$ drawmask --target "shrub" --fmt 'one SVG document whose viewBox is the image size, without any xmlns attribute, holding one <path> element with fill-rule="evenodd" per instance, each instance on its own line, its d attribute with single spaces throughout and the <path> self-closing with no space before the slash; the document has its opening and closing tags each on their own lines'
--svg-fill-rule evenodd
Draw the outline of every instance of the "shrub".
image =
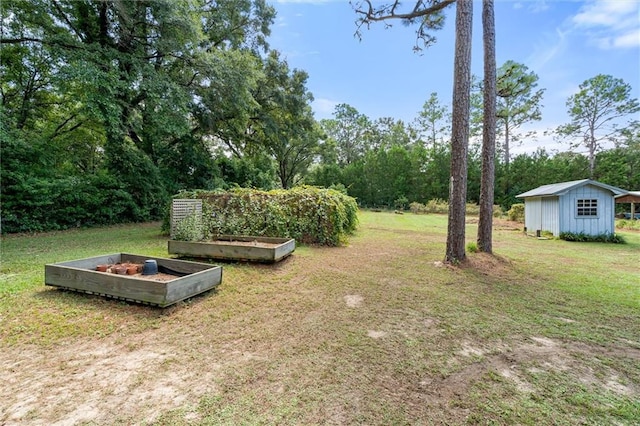
<svg viewBox="0 0 640 426">
<path fill-rule="evenodd" d="M 400 196 L 394 201 L 394 205 L 395 209 L 400 210 L 406 210 L 408 202 L 408 200 L 406 197 L 402 196 Z"/>
<path fill-rule="evenodd" d="M 615 225 L 616 229 L 640 230 L 640 220 L 635 220 L 619 219 L 621 220 L 616 220 Z"/>
<path fill-rule="evenodd" d="M 612 233 L 607 233 L 595 235 L 590 235 L 583 233 L 579 233 L 563 232 L 559 234 L 559 238 L 566 241 L 577 242 L 592 242 L 611 243 L 622 244 L 627 243 L 622 236 Z"/>
<path fill-rule="evenodd" d="M 201 240 L 205 237 L 203 230 L 202 215 L 198 214 L 194 211 L 186 217 L 176 223 L 174 233 L 173 239 L 183 241 L 196 241 Z"/>
<path fill-rule="evenodd" d="M 448 213 L 448 210 L 449 206 L 447 201 L 440 199 L 432 199 L 428 201 L 426 205 L 426 209 L 428 213 L 440 213 L 444 214 Z"/>
<path fill-rule="evenodd" d="M 426 213 L 426 206 L 418 202 L 414 202 L 410 203 L 409 208 L 410 212 L 416 214 Z"/>
<path fill-rule="evenodd" d="M 523 223 L 524 221 L 524 204 L 522 203 L 515 203 L 517 204 L 513 204 L 507 213 L 509 220 Z"/>
<path fill-rule="evenodd" d="M 409 205 L 409 209 L 412 213 L 417 214 L 435 213 L 442 214 L 448 214 L 449 205 L 448 202 L 441 199 L 432 199 L 427 202 L 427 204 L 422 204 L 417 202 L 413 202 Z M 465 207 L 466 214 L 471 215 L 479 215 L 479 206 L 474 203 L 467 203 Z M 502 210 L 499 205 L 494 205 L 493 210 L 493 217 L 499 217 L 502 215 Z"/>
<path fill-rule="evenodd" d="M 353 233 L 357 226 L 357 205 L 355 199 L 335 190 L 305 186 L 286 190 L 263 191 L 239 188 L 228 191 L 207 191 L 185 192 L 176 195 L 175 198 L 195 198 L 203 200 L 202 233 L 206 236 L 225 234 L 282 237 L 294 238 L 303 243 L 318 244 L 334 246 L 343 243 L 349 235 Z M 186 222 L 184 226 L 185 234 L 182 238 L 192 238 L 190 229 L 196 226 L 192 223 Z"/>
</svg>

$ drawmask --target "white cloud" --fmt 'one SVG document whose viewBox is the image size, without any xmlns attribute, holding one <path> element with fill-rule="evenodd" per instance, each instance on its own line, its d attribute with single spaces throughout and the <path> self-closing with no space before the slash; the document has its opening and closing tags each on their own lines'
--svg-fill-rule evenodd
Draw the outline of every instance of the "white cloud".
<svg viewBox="0 0 640 426">
<path fill-rule="evenodd" d="M 585 4 L 580 10 L 570 21 L 576 31 L 584 32 L 588 39 L 589 43 L 603 49 L 617 49 L 634 48 L 640 46 L 640 3 L 636 0 L 592 0 Z"/>
<path fill-rule="evenodd" d="M 607 26 L 614 27 L 622 22 L 627 21 L 630 15 L 637 14 L 638 6 L 637 1 L 625 0 L 595 0 L 582 7 L 579 13 L 572 18 L 573 22 L 582 26 Z"/>
<path fill-rule="evenodd" d="M 330 118 L 334 112 L 335 108 L 340 102 L 324 98 L 318 98 L 313 101 L 312 105 L 314 112 L 318 115 L 317 119 Z"/>
<path fill-rule="evenodd" d="M 534 2 L 529 6 L 529 10 L 533 13 L 538 13 L 543 12 L 549 9 L 549 5 L 548 5 L 546 0 L 538 0 Z"/>
<path fill-rule="evenodd" d="M 549 62 L 559 55 L 566 51 L 567 45 L 567 32 L 557 28 L 555 34 L 546 34 L 542 43 L 536 46 L 535 50 L 529 57 L 526 62 L 529 64 L 532 69 L 538 72 Z"/>
<path fill-rule="evenodd" d="M 625 34 L 623 34 L 614 39 L 613 43 L 615 48 L 629 48 L 640 47 L 640 27 L 632 30 Z"/>
<path fill-rule="evenodd" d="M 514 2 L 512 7 L 517 10 L 525 8 L 525 4 L 528 11 L 534 13 L 538 13 L 546 11 L 549 7 L 547 0 L 524 0 L 522 1 L 518 1 Z"/>
</svg>

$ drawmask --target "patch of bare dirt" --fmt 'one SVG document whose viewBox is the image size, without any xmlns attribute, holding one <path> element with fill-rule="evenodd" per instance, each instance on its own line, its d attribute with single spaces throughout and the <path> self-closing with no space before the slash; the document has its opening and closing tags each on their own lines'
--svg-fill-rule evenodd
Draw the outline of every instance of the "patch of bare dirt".
<svg viewBox="0 0 640 426">
<path fill-rule="evenodd" d="M 458 266 L 463 269 L 469 269 L 474 271 L 483 275 L 504 279 L 513 278 L 513 263 L 508 259 L 498 255 L 480 252 L 476 253 L 469 253 L 465 261 Z"/>
<path fill-rule="evenodd" d="M 178 362 L 179 354 L 174 348 L 149 342 L 131 350 L 127 347 L 131 342 L 117 343 L 112 339 L 71 344 L 55 348 L 23 347 L 18 354 L 13 348 L 4 348 L 0 356 L 0 376 L 2 380 L 0 424 L 7 425 L 31 424 L 36 425 L 74 425 L 81 422 L 93 421 L 99 424 L 110 424 L 120 416 L 125 423 L 129 414 L 144 412 L 148 421 L 152 420 L 158 411 L 176 408 L 213 386 L 207 379 L 211 372 L 194 370 L 188 363 Z M 209 371 L 215 371 L 216 362 L 212 362 Z"/>
</svg>

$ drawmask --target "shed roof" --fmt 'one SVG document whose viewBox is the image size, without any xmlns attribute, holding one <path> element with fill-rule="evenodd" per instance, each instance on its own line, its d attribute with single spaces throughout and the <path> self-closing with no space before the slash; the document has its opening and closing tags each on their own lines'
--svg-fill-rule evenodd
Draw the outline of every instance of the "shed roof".
<svg viewBox="0 0 640 426">
<path fill-rule="evenodd" d="M 548 196 L 557 196 L 562 195 L 571 190 L 586 185 L 591 185 L 611 191 L 614 196 L 628 193 L 625 190 L 590 179 L 584 179 L 580 180 L 544 185 L 518 195 L 515 197 L 522 198 Z"/>
</svg>

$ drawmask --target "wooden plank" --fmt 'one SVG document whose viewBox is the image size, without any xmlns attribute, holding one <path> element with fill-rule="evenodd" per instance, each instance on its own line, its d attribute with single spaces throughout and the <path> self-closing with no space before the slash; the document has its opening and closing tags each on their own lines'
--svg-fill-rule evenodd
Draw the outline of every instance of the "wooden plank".
<svg viewBox="0 0 640 426">
<path fill-rule="evenodd" d="M 251 242 L 256 241 L 261 243 L 276 244 L 283 244 L 293 240 L 289 238 L 274 237 L 258 236 L 250 236 L 244 235 L 240 236 L 234 235 L 228 235 L 224 234 L 215 237 L 214 240 L 217 241 L 227 241 L 231 242 L 236 241 L 247 242 Z"/>
<path fill-rule="evenodd" d="M 198 272 L 186 277 L 184 277 L 179 280 L 173 281 L 167 284 L 167 301 L 174 303 L 181 301 L 217 287 L 222 282 L 222 267 L 217 266 L 204 271 Z"/>
<path fill-rule="evenodd" d="M 96 266 L 100 264 L 109 264 L 122 263 L 121 257 L 121 253 L 110 254 L 104 255 L 88 258 L 56 263 L 56 265 L 65 266 L 82 269 L 86 269 L 95 270 Z"/>
<path fill-rule="evenodd" d="M 89 291 L 100 294 L 106 294 L 117 297 L 130 298 L 134 300 L 138 300 L 161 305 L 165 303 L 165 283 L 148 280 L 138 279 L 129 276 L 104 273 L 95 271 L 57 265 L 45 265 L 45 284 L 52 286 L 64 287 L 64 288 L 81 290 L 87 292 Z"/>
<path fill-rule="evenodd" d="M 295 249 L 295 240 L 291 239 L 280 245 L 275 249 L 274 257 L 274 261 L 279 261 L 285 258 L 291 254 Z"/>
<path fill-rule="evenodd" d="M 295 240 L 291 239 L 264 237 L 238 236 L 221 236 L 210 242 L 197 242 L 168 240 L 168 250 L 169 254 L 192 257 L 196 257 L 216 259 L 253 261 L 273 263 L 280 260 L 291 254 L 295 249 Z M 243 243 L 252 242 L 272 244 L 272 247 L 254 246 L 243 244 L 234 244 L 234 241 Z"/>
</svg>

